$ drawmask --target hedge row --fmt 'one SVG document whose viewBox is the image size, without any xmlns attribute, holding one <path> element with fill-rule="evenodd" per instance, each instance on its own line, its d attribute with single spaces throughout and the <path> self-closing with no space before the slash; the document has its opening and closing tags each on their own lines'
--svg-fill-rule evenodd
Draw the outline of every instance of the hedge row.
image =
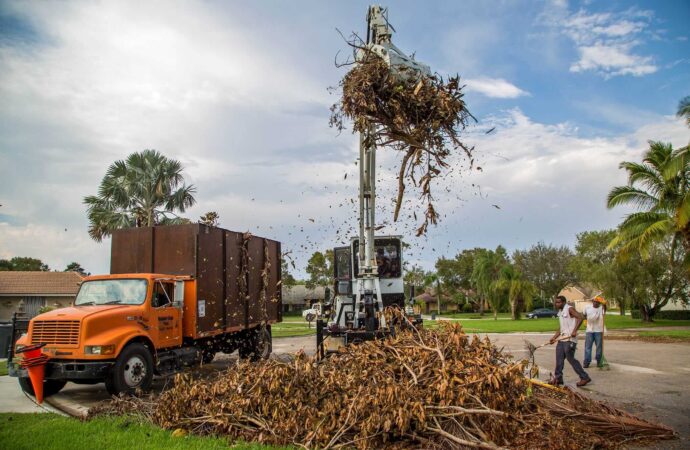
<svg viewBox="0 0 690 450">
<path fill-rule="evenodd" d="M 690 320 L 690 310 L 663 310 L 656 313 L 653 318 L 655 319 L 678 320 Z M 630 313 L 633 319 L 641 319 L 641 314 L 639 310 L 634 310 Z"/>
</svg>

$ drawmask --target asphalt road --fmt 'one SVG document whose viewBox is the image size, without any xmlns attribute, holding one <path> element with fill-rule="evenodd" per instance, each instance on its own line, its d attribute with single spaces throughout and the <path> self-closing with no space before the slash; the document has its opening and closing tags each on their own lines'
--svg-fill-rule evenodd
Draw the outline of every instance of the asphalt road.
<svg viewBox="0 0 690 450">
<path fill-rule="evenodd" d="M 591 397 L 612 403 L 649 420 L 661 422 L 673 427 L 681 435 L 681 440 L 672 443 L 666 442 L 657 448 L 690 448 L 690 343 L 648 343 L 635 341 L 611 340 L 606 343 L 605 354 L 611 370 L 587 369 L 594 382 L 582 389 Z M 84 413 L 93 405 L 108 398 L 103 385 L 77 385 L 69 383 L 61 392 L 48 400 L 51 405 L 75 415 Z M 516 333 L 512 334 L 489 334 L 490 339 L 519 359 L 526 358 L 525 339 L 537 345 L 548 341 L 550 334 L 538 333 Z M 315 336 L 274 339 L 273 351 L 277 357 L 303 350 L 308 353 L 313 353 L 315 345 Z M 0 384 L 0 411 L 12 410 L 7 400 L 12 398 L 14 408 L 32 408 L 15 383 L 2 376 Z M 555 364 L 554 347 L 546 347 L 536 352 L 536 363 L 541 368 L 540 378 L 547 380 Z M 221 370 L 233 364 L 237 358 L 233 355 L 220 355 L 204 370 Z M 566 362 L 565 383 L 574 385 L 578 378 Z M 584 341 L 582 337 L 577 350 L 577 358 L 582 360 Z M 164 388 L 166 379 L 157 379 L 154 387 L 159 390 Z"/>
</svg>

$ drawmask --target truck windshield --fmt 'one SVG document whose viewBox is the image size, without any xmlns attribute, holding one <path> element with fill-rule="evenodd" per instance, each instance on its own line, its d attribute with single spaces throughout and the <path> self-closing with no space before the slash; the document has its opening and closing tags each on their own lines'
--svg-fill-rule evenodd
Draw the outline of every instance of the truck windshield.
<svg viewBox="0 0 690 450">
<path fill-rule="evenodd" d="M 75 301 L 75 306 L 84 305 L 94 305 L 117 304 L 138 305 L 143 304 L 146 298 L 147 290 L 147 280 L 141 279 L 121 279 L 119 280 L 97 280 L 87 281 L 82 284 Z"/>
<path fill-rule="evenodd" d="M 397 278 L 401 277 L 401 263 L 400 252 L 401 248 L 400 240 L 396 238 L 375 238 L 375 253 L 376 261 L 379 277 L 383 279 Z M 355 275 L 359 273 L 359 252 L 358 239 L 354 239 L 352 246 L 353 250 L 354 270 Z"/>
</svg>

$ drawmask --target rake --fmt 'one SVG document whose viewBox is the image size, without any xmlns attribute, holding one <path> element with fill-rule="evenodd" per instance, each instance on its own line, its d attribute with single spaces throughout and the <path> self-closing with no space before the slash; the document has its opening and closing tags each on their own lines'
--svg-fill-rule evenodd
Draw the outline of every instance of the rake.
<svg viewBox="0 0 690 450">
<path fill-rule="evenodd" d="M 525 347 L 529 354 L 529 359 L 533 361 L 534 357 L 534 353 L 539 349 L 552 344 L 551 342 L 547 342 L 538 346 L 534 344 L 527 340 L 525 340 Z M 565 335 L 560 335 L 554 342 L 558 342 L 570 339 L 571 336 Z"/>
</svg>

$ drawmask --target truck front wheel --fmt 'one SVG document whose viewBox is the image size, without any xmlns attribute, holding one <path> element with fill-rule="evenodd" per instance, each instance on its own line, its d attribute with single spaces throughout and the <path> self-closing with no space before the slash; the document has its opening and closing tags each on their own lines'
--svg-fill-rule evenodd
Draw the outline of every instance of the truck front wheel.
<svg viewBox="0 0 690 450">
<path fill-rule="evenodd" d="M 44 381 L 43 391 L 44 397 L 48 397 L 53 395 L 57 393 L 66 385 L 66 381 L 60 380 L 52 380 L 48 379 Z M 28 377 L 19 377 L 18 379 L 21 389 L 28 394 L 33 396 L 35 395 L 32 383 Z"/>
<path fill-rule="evenodd" d="M 139 389 L 146 393 L 150 389 L 153 379 L 153 359 L 151 354 L 147 347 L 140 343 L 132 343 L 123 349 L 112 368 L 110 373 L 105 382 L 107 391 L 112 395 L 117 395 L 121 393 L 132 394 Z"/>
</svg>

